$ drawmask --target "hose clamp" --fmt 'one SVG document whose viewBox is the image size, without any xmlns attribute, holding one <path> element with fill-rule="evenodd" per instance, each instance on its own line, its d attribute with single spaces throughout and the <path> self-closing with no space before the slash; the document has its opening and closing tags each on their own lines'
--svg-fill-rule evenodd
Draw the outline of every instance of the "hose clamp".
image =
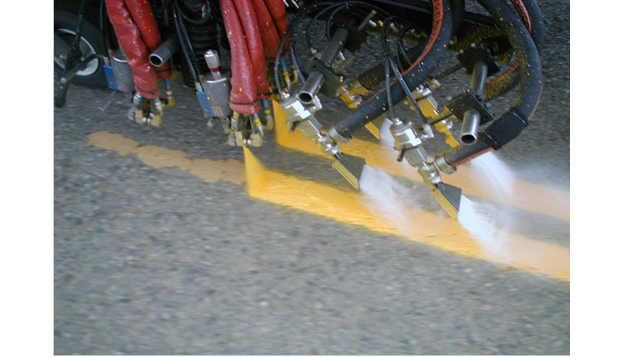
<svg viewBox="0 0 624 357">
<path fill-rule="evenodd" d="M 433 164 L 437 169 L 447 174 L 451 174 L 456 173 L 457 169 L 449 165 L 444 158 L 443 155 L 439 155 L 435 157 Z"/>
<path fill-rule="evenodd" d="M 338 133 L 334 126 L 332 126 L 328 131 L 327 136 L 333 140 L 334 141 L 340 144 L 344 144 L 350 141 L 352 137 L 345 137 Z"/>
</svg>

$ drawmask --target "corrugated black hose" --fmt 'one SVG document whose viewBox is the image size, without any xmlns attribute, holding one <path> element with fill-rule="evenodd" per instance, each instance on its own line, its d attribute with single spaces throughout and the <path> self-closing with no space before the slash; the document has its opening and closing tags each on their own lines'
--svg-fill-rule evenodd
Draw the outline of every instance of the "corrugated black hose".
<svg viewBox="0 0 624 357">
<path fill-rule="evenodd" d="M 498 149 L 518 136 L 527 124 L 537 107 L 542 88 L 542 76 L 540 59 L 537 48 L 527 29 L 515 11 L 503 0 L 478 0 L 481 4 L 491 15 L 497 26 L 504 30 L 516 54 L 519 65 L 518 72 L 520 76 L 520 91 L 513 107 L 496 120 L 485 130 L 479 133 L 477 142 L 472 145 L 452 148 L 441 154 L 449 165 L 454 167 L 493 149 Z"/>
<path fill-rule="evenodd" d="M 404 79 L 410 90 L 413 90 L 424 81 L 433 70 L 437 67 L 448 47 L 452 34 L 452 20 L 450 4 L 450 0 L 443 0 L 439 1 L 433 1 L 434 27 L 439 26 L 439 32 L 432 31 L 432 35 L 429 40 L 433 42 L 429 50 L 421 60 L 410 67 L 404 74 Z M 335 124 L 335 128 L 338 133 L 345 137 L 350 137 L 351 133 L 373 120 L 388 110 L 388 99 L 385 88 L 384 88 L 345 118 Z M 391 91 L 391 97 L 393 102 L 398 103 L 407 95 L 397 80 L 392 84 Z"/>
<path fill-rule="evenodd" d="M 538 53 L 541 55 L 543 47 L 545 28 L 542 14 L 535 0 L 515 0 L 514 3 L 518 6 L 523 6 L 527 11 L 531 25 L 531 36 L 537 48 Z M 518 85 L 520 78 L 517 68 L 513 68 L 510 73 L 504 73 L 486 84 L 484 95 L 487 102 L 505 94 Z"/>
</svg>

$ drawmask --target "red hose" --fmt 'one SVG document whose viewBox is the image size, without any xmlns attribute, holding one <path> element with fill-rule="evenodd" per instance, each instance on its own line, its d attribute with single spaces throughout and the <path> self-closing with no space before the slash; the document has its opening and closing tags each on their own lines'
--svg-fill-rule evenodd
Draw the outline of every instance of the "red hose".
<svg viewBox="0 0 624 357">
<path fill-rule="evenodd" d="M 154 68 L 150 63 L 148 58 L 149 54 L 148 49 L 142 39 L 139 29 L 136 25 L 130 12 L 123 0 L 106 0 L 106 5 L 110 20 L 115 30 L 116 35 L 123 50 L 126 54 L 128 58 L 128 63 L 132 70 L 134 84 L 137 91 L 145 97 L 151 99 L 159 97 L 160 93 L 158 86 L 158 78 Z"/>
<path fill-rule="evenodd" d="M 259 99 L 268 99 L 270 96 L 270 87 L 268 83 L 266 71 L 266 66 L 264 58 L 264 51 L 260 32 L 255 12 L 250 0 L 237 0 L 234 2 L 238 13 L 238 17 L 244 33 L 248 52 L 253 68 L 254 76 L 254 80 L 256 84 L 256 88 Z"/>
<path fill-rule="evenodd" d="M 264 0 L 252 0 L 253 7 L 256 15 L 263 46 L 265 59 L 272 62 L 274 61 L 277 55 L 277 51 L 279 46 L 280 38 L 279 34 Z"/>
<path fill-rule="evenodd" d="M 162 42 L 161 37 L 156 20 L 154 16 L 149 2 L 145 0 L 124 0 L 136 24 L 138 28 L 143 41 L 150 52 L 155 51 Z M 156 69 L 156 73 L 159 79 L 166 79 L 170 78 L 172 74 L 168 60 L 166 63 Z"/>
<path fill-rule="evenodd" d="M 270 13 L 277 28 L 280 40 L 284 35 L 288 26 L 288 20 L 285 7 L 283 0 L 264 0 Z M 289 44 L 288 40 L 286 40 L 284 49 L 288 49 Z"/>
<path fill-rule="evenodd" d="M 247 48 L 247 46 L 243 32 L 235 6 L 232 0 L 220 0 L 220 4 L 227 35 L 230 46 L 232 76 L 230 80 L 231 85 L 230 100 L 230 106 L 233 110 L 242 114 L 250 115 L 258 112 L 257 95 L 254 79 L 253 68 Z"/>
</svg>

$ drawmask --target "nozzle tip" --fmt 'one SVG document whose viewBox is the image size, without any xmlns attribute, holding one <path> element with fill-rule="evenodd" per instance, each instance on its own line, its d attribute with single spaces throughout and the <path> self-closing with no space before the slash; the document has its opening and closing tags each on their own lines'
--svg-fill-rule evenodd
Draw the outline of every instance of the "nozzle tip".
<svg viewBox="0 0 624 357">
<path fill-rule="evenodd" d="M 342 153 L 335 155 L 336 160 L 332 163 L 332 167 L 338 171 L 354 188 L 359 190 L 360 187 L 359 182 L 366 162 L 364 158 L 362 158 Z"/>
<path fill-rule="evenodd" d="M 433 188 L 432 195 L 438 202 L 442 207 L 453 219 L 457 220 L 459 211 L 462 194 L 461 188 L 447 184 L 439 183 Z"/>
</svg>

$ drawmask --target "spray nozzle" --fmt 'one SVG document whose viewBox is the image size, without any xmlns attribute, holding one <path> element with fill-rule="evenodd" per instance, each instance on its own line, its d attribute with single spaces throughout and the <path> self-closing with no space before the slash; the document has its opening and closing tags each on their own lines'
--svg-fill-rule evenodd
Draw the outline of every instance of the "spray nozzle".
<svg viewBox="0 0 624 357">
<path fill-rule="evenodd" d="M 438 202 L 442 207 L 453 219 L 457 220 L 462 194 L 461 188 L 452 185 L 446 184 L 440 182 L 433 187 L 432 195 Z"/>
<path fill-rule="evenodd" d="M 364 158 L 362 158 L 342 153 L 339 153 L 333 156 L 336 160 L 332 163 L 332 167 L 338 171 L 355 189 L 360 189 L 360 179 L 366 162 Z"/>
</svg>

